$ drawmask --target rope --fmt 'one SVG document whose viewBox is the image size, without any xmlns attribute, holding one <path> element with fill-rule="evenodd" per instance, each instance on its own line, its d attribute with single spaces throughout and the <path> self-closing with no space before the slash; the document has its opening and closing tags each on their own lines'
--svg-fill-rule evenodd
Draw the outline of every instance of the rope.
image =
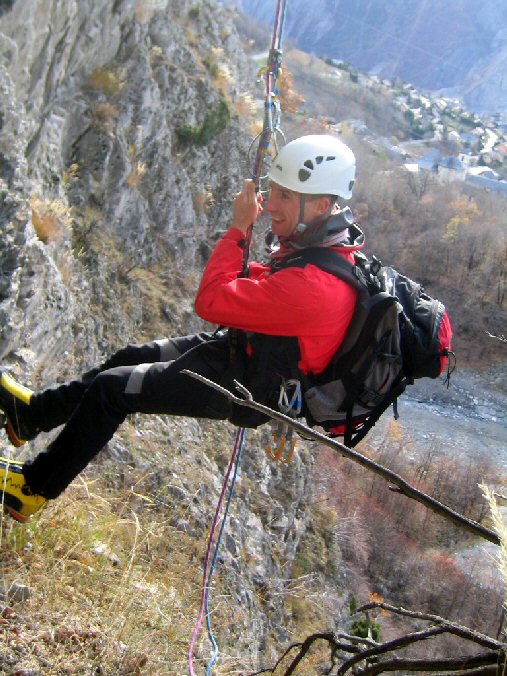
<svg viewBox="0 0 507 676">
<path fill-rule="evenodd" d="M 234 472 L 230 486 L 224 514 L 219 533 L 215 547 L 214 554 L 208 578 L 208 583 L 206 591 L 206 616 L 208 635 L 213 648 L 213 654 L 208 664 L 206 671 L 206 676 L 209 676 L 212 668 L 218 656 L 218 645 L 215 639 L 211 626 L 211 619 L 208 604 L 212 578 L 218 557 L 219 549 L 229 510 L 240 465 L 245 435 L 245 428 L 240 428 L 237 434 L 241 434 L 241 438 L 235 464 Z"/>
<path fill-rule="evenodd" d="M 266 90 L 265 101 L 265 109 L 263 129 L 259 137 L 259 142 L 253 166 L 253 177 L 257 187 L 261 178 L 262 165 L 266 156 L 273 134 L 279 130 L 280 113 L 278 81 L 281 69 L 281 59 L 282 55 L 281 44 L 286 7 L 286 0 L 278 0 L 277 5 L 275 23 L 270 51 L 268 55 L 267 66 L 261 71 L 265 77 Z"/>
<path fill-rule="evenodd" d="M 214 652 L 206 668 L 206 676 L 208 676 L 218 656 L 218 646 L 212 630 L 209 609 L 209 594 L 212 578 L 218 557 L 219 549 L 231 502 L 240 462 L 245 434 L 245 428 L 238 428 L 234 447 L 222 488 L 210 532 L 204 564 L 203 585 L 200 612 L 192 637 L 188 653 L 189 675 L 195 676 L 193 665 L 193 654 L 204 616 L 206 615 L 208 634 Z M 253 175 L 257 191 L 259 189 L 262 167 L 274 134 L 280 131 L 280 110 L 278 81 L 281 65 L 281 43 L 286 6 L 286 0 L 277 0 L 276 14 L 271 46 L 265 71 L 266 88 L 265 111 L 263 129 L 260 135 L 254 164 Z M 224 514 L 218 535 L 211 564 L 210 557 L 219 516 L 233 467 L 234 471 L 230 485 Z M 241 275 L 247 276 L 249 251 L 253 227 L 253 223 L 246 234 Z"/>
<path fill-rule="evenodd" d="M 242 428 L 238 428 L 234 448 L 222 488 L 210 531 L 204 565 L 203 584 L 200 612 L 192 637 L 188 653 L 188 658 L 189 672 L 190 676 L 195 676 L 193 665 L 193 654 L 198 635 L 200 631 L 203 619 L 206 612 L 210 578 L 209 574 L 210 556 L 214 538 L 215 531 L 224 498 L 232 471 L 233 467 L 236 463 L 236 459 L 240 454 L 244 438 L 245 430 Z M 234 475 L 236 478 L 237 471 Z"/>
<path fill-rule="evenodd" d="M 266 88 L 264 112 L 263 130 L 252 143 L 252 146 L 258 138 L 258 144 L 253 166 L 252 176 L 257 190 L 259 192 L 263 165 L 273 138 L 276 148 L 276 133 L 282 134 L 280 127 L 281 111 L 279 98 L 280 94 L 278 82 L 281 70 L 282 54 L 281 45 L 286 8 L 286 0 L 277 0 L 274 30 L 266 67 L 260 72 L 264 74 Z M 247 269 L 253 227 L 253 223 L 246 232 L 243 256 L 243 275 Z"/>
</svg>

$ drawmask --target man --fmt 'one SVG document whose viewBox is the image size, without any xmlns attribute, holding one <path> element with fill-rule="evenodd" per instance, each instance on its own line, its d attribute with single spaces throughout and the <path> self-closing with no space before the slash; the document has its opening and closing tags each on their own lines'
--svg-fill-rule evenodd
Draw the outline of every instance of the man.
<svg viewBox="0 0 507 676">
<path fill-rule="evenodd" d="M 251 180 L 245 180 L 241 191 L 235 196 L 232 225 L 214 249 L 208 262 L 195 301 L 196 312 L 203 319 L 231 329 L 232 341 L 225 331 L 127 346 L 77 380 L 36 394 L 22 386 L 3 370 L 0 375 L 0 408 L 4 411 L 9 439 L 16 446 L 64 423 L 64 427 L 44 452 L 22 465 L 4 460 L 0 462 L 0 483 L 8 513 L 23 522 L 49 499 L 55 499 L 106 444 L 129 413 L 138 412 L 227 419 L 238 425 L 255 427 L 267 419 L 231 403 L 224 396 L 180 371 L 188 369 L 229 387 L 235 377 L 252 390 L 256 399 L 266 402 L 277 401 L 281 381 L 290 374 L 283 336 L 296 337 L 299 348 L 298 368 L 304 373 L 322 371 L 342 341 L 354 310 L 356 292 L 343 281 L 313 265 L 277 269 L 277 264 L 288 254 L 308 246 L 334 247 L 350 261 L 363 244 L 362 234 L 352 221 L 350 210 L 338 207 L 337 198 L 350 199 L 355 176 L 355 160 L 351 149 L 330 135 L 310 135 L 292 141 L 280 150 L 270 171 L 270 195 L 265 208 L 271 219 L 271 228 L 279 243 L 268 264 L 251 262 L 247 276 L 241 273 L 246 234 L 264 207 Z"/>
</svg>

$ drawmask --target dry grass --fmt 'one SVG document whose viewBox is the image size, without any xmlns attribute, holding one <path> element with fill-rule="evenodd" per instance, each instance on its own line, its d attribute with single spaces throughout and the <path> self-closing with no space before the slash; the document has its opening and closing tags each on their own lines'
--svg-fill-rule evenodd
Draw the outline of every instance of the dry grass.
<svg viewBox="0 0 507 676">
<path fill-rule="evenodd" d="M 92 106 L 91 110 L 97 125 L 109 133 L 113 133 L 120 113 L 118 106 L 115 105 L 108 102 L 100 102 Z"/>
<path fill-rule="evenodd" d="M 139 23 L 144 24 L 148 22 L 151 16 L 151 13 L 149 7 L 147 7 L 146 3 L 142 2 L 137 2 L 134 8 L 134 12 L 136 19 Z"/>
<path fill-rule="evenodd" d="M 32 224 L 39 239 L 46 244 L 59 239 L 70 229 L 71 220 L 69 210 L 62 202 L 55 200 L 51 200 L 34 196 L 31 198 L 32 220 Z"/>
<path fill-rule="evenodd" d="M 102 92 L 105 96 L 112 96 L 116 94 L 121 90 L 122 86 L 118 76 L 112 71 L 106 67 L 102 67 L 92 72 L 85 85 L 87 88 Z"/>
<path fill-rule="evenodd" d="M 118 106 L 110 103 L 102 102 L 97 104 L 94 108 L 94 112 L 96 116 L 102 120 L 107 120 L 114 119 L 118 118 L 119 114 L 119 110 Z"/>
<path fill-rule="evenodd" d="M 249 129 L 250 134 L 255 138 L 256 138 L 262 133 L 263 129 L 263 121 L 261 120 L 254 120 L 250 126 Z"/>
<path fill-rule="evenodd" d="M 66 288 L 71 289 L 73 288 L 74 271 L 74 257 L 69 255 L 68 250 L 65 250 L 56 252 L 55 261 L 56 266 L 60 275 L 61 281 Z"/>
<path fill-rule="evenodd" d="M 234 108 L 241 120 L 251 120 L 256 113 L 257 112 L 255 103 L 252 96 L 249 92 L 242 92 L 234 102 Z"/>
<path fill-rule="evenodd" d="M 33 594 L 26 602 L 6 608 L 0 621 L 4 633 L 0 658 L 15 664 L 17 670 L 38 667 L 41 673 L 50 675 L 74 673 L 131 674 L 138 673 L 173 674 L 186 672 L 186 649 L 197 615 L 199 584 L 199 565 L 189 566 L 189 558 L 197 553 L 196 541 L 171 526 L 149 498 L 130 490 L 106 491 L 100 481 L 75 482 L 59 500 L 52 503 L 27 526 L 19 526 L 11 521 L 3 523 L 4 539 L 1 556 L 2 579 L 6 589 L 14 582 L 27 585 Z"/>
<path fill-rule="evenodd" d="M 505 519 L 499 506 L 494 492 L 485 484 L 480 484 L 479 486 L 490 508 L 493 526 L 501 542 L 500 547 L 496 556 L 496 562 L 502 578 L 504 590 L 504 608 L 507 608 L 507 527 Z M 505 497 L 502 495 L 502 503 Z"/>
<path fill-rule="evenodd" d="M 131 188 L 139 186 L 146 172 L 146 165 L 138 160 L 134 160 L 132 170 L 128 176 L 126 180 L 126 184 Z"/>
<path fill-rule="evenodd" d="M 197 49 L 199 44 L 199 40 L 194 30 L 190 26 L 186 25 L 184 27 L 185 40 L 192 49 Z"/>
<path fill-rule="evenodd" d="M 192 199 L 194 208 L 196 214 L 200 216 L 205 214 L 214 204 L 214 198 L 212 193 L 209 189 L 205 189 L 201 191 L 192 195 Z"/>
<path fill-rule="evenodd" d="M 223 49 L 219 47 L 213 47 L 205 60 L 208 69 L 212 76 L 216 88 L 222 95 L 227 96 L 230 92 L 233 82 L 233 77 L 227 62 L 227 58 Z"/>
<path fill-rule="evenodd" d="M 120 444 L 137 458 L 136 467 L 101 456 L 56 500 L 51 502 L 25 526 L 5 517 L 0 524 L 0 586 L 9 589 L 13 582 L 29 587 L 32 596 L 23 602 L 0 605 L 0 673 L 35 673 L 39 676 L 62 676 L 80 674 L 168 676 L 188 673 L 187 653 L 199 612 L 202 590 L 202 563 L 207 544 L 208 528 L 218 495 L 201 496 L 198 506 L 192 498 L 211 477 L 205 463 L 194 463 L 189 474 L 188 445 L 193 443 L 194 425 L 183 426 L 151 416 L 133 425 L 127 421 L 119 434 Z M 231 602 L 231 589 L 237 585 L 227 566 L 217 566 L 209 604 L 220 649 L 220 662 L 214 674 L 242 674 L 237 644 L 245 639 L 244 633 L 251 630 L 249 609 Z M 203 435 L 201 452 L 207 456 L 231 444 L 230 429 L 210 425 Z M 212 651 L 203 625 L 195 650 L 194 666 L 196 673 L 202 673 Z M 186 499 L 172 489 L 184 485 L 190 498 Z"/>
<path fill-rule="evenodd" d="M 72 163 L 64 172 L 62 178 L 62 184 L 66 187 L 73 181 L 79 179 L 79 175 L 80 167 L 78 163 Z"/>
<path fill-rule="evenodd" d="M 169 310 L 176 313 L 176 300 L 162 268 L 155 265 L 152 269 L 136 267 L 128 271 L 129 287 L 130 291 L 123 296 L 124 311 L 128 313 L 133 301 L 132 296 L 141 299 L 143 332 L 153 331 L 153 335 L 164 335 L 167 330 L 167 319 L 165 313 Z"/>
</svg>

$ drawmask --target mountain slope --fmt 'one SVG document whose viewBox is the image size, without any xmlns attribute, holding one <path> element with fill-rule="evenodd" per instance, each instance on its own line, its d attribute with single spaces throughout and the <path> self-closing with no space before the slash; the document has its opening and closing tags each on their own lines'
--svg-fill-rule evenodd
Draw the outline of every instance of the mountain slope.
<svg viewBox="0 0 507 676">
<path fill-rule="evenodd" d="M 291 0 L 287 3 L 286 24 L 286 35 L 305 51 L 344 60 L 363 70 L 375 72 L 384 77 L 391 78 L 399 77 L 419 87 L 434 90 L 444 90 L 449 93 L 464 97 L 467 107 L 477 112 L 507 110 L 507 88 L 503 86 L 507 75 L 507 56 L 505 49 L 507 5 L 489 0 L 479 3 L 472 0 L 459 0 L 449 3 L 438 0 L 426 0 L 417 3 L 400 0 L 317 0 L 310 4 L 302 0 Z M 248 14 L 261 21 L 272 24 L 275 4 L 254 0 L 241 0 L 239 6 Z"/>
</svg>

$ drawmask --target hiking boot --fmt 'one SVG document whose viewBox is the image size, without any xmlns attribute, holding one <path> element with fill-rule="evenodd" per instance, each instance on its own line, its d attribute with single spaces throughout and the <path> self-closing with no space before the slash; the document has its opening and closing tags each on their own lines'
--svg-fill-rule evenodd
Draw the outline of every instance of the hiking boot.
<svg viewBox="0 0 507 676">
<path fill-rule="evenodd" d="M 33 392 L 29 389 L 20 384 L 7 372 L 0 369 L 0 408 L 4 413 L 3 427 L 5 428 L 10 442 L 17 447 L 23 445 L 26 441 L 34 438 L 38 432 L 34 427 L 28 424 L 26 418 Z"/>
<path fill-rule="evenodd" d="M 44 497 L 33 493 L 26 483 L 23 471 L 23 465 L 0 457 L 0 499 L 6 511 L 16 520 L 23 523 L 43 506 L 46 501 Z"/>
</svg>

